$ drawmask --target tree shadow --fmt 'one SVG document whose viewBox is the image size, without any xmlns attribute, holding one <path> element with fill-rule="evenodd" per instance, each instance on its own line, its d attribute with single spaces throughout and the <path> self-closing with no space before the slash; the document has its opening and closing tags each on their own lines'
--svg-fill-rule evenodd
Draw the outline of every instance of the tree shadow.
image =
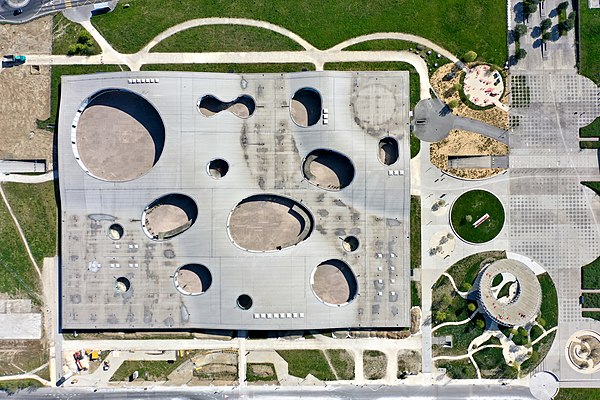
<svg viewBox="0 0 600 400">
<path fill-rule="evenodd" d="M 509 58 L 509 67 L 517 65 L 518 61 L 517 57 L 514 55 L 510 55 Z"/>
<path fill-rule="evenodd" d="M 537 39 L 533 42 L 533 46 L 532 47 L 536 49 L 541 47 L 542 43 L 542 40 L 541 39 Z"/>
<path fill-rule="evenodd" d="M 509 45 L 514 43 L 516 38 L 516 34 L 515 34 L 514 30 L 509 30 L 507 35 L 508 43 Z"/>
<path fill-rule="evenodd" d="M 531 36 L 532 38 L 536 38 L 540 37 L 542 33 L 542 29 L 538 26 L 535 26 L 531 31 Z"/>
<path fill-rule="evenodd" d="M 520 23 L 526 22 L 525 21 L 524 5 L 523 1 L 518 3 L 517 2 L 513 8 L 513 9 L 515 17 L 515 22 Z"/>
<path fill-rule="evenodd" d="M 452 112 L 451 108 L 447 105 L 446 105 L 439 111 L 439 115 L 443 117 L 448 115 Z"/>
<path fill-rule="evenodd" d="M 551 35 L 551 39 L 550 40 L 554 42 L 558 41 L 561 37 L 560 32 L 558 28 L 558 25 L 554 25 L 551 29 L 550 31 Z"/>
<path fill-rule="evenodd" d="M 549 18 L 552 18 L 558 16 L 558 10 L 559 9 L 556 8 L 552 9 L 548 15 Z"/>
</svg>

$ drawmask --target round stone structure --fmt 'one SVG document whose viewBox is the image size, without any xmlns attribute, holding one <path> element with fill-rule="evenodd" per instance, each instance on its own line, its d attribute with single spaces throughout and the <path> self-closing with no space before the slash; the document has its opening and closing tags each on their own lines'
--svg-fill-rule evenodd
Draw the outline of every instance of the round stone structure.
<svg viewBox="0 0 600 400">
<path fill-rule="evenodd" d="M 588 330 L 581 330 L 574 333 L 567 342 L 566 349 L 566 357 L 571 367 L 578 372 L 584 374 L 591 374 L 600 370 L 600 334 L 594 331 Z"/>
<path fill-rule="evenodd" d="M 476 287 L 480 305 L 486 314 L 497 323 L 507 326 L 522 326 L 534 319 L 540 310 L 542 295 L 541 286 L 535 274 L 528 266 L 521 262 L 513 259 L 502 259 L 496 261 L 482 270 L 476 281 Z M 512 284 L 509 290 L 507 301 L 504 296 L 500 297 L 499 293 L 505 285 L 504 278 L 498 285 L 493 285 L 494 278 L 499 275 L 510 276 Z"/>
<path fill-rule="evenodd" d="M 71 141 L 75 158 L 85 172 L 98 179 L 113 182 L 129 181 L 145 175 L 158 162 L 165 144 L 165 128 L 161 117 L 152 104 L 139 94 L 123 89 L 107 89 L 97 93 L 85 100 L 77 112 L 72 124 Z"/>
</svg>

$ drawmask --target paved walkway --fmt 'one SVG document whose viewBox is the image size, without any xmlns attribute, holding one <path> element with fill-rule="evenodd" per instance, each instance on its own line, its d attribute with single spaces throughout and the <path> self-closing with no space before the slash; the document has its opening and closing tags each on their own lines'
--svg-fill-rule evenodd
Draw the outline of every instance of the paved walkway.
<svg viewBox="0 0 600 400">
<path fill-rule="evenodd" d="M 51 181 L 57 178 L 55 171 L 49 171 L 45 173 L 38 175 L 33 175 L 11 174 L 4 174 L 0 175 L 0 182 L 6 182 L 29 183 L 41 183 Z"/>
</svg>

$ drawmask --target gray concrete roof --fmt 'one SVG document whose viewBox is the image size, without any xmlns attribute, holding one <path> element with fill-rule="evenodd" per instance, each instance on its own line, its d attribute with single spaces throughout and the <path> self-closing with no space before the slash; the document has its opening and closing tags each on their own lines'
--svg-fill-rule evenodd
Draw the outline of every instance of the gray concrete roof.
<svg viewBox="0 0 600 400">
<path fill-rule="evenodd" d="M 410 196 L 409 105 L 408 72 L 366 73 L 310 72 L 291 74 L 263 74 L 245 75 L 167 72 L 128 72 L 63 77 L 62 84 L 58 139 L 61 204 L 61 312 L 63 329 L 154 329 L 187 328 L 280 330 L 352 327 L 400 327 L 409 325 L 410 292 L 409 223 Z M 71 127 L 79 107 L 92 95 L 106 88 L 124 89 L 138 93 L 154 105 L 164 122 L 166 139 L 160 159 L 147 174 L 127 182 L 109 182 L 92 177 L 81 168 L 73 154 Z M 313 215 L 316 229 L 307 240 L 287 249 L 266 253 L 249 253 L 234 245 L 226 232 L 229 212 L 244 198 L 260 193 L 278 194 L 301 202 Z M 192 197 L 198 206 L 198 218 L 188 230 L 168 241 L 152 241 L 143 232 L 140 219 L 145 206 L 167 193 L 182 193 Z M 324 190 L 308 183 L 302 176 L 302 159 L 315 148 L 330 148 L 350 157 L 357 173 L 349 186 L 337 192 Z M 310 288 L 309 279 L 314 267 L 330 258 L 345 261 L 356 275 L 359 295 L 346 306 L 334 307 L 321 303 Z M 305 86 L 317 88 L 329 113 L 329 123 L 301 129 L 292 122 L 288 106 L 294 91 Z M 226 110 L 208 119 L 196 110 L 196 101 L 207 93 L 227 102 L 245 93 L 255 98 L 257 108 L 250 118 L 241 120 Z M 212 285 L 203 295 L 185 296 L 176 289 L 172 278 L 177 268 L 188 263 L 202 263 L 212 273 Z M 399 140 L 400 157 L 392 166 L 382 165 L 377 156 L 379 138 L 390 135 Z M 229 161 L 229 173 L 221 179 L 214 179 L 206 173 L 207 162 L 218 157 Z M 340 238 L 354 234 L 361 242 L 356 252 L 344 252 Z M 125 228 L 123 239 L 114 242 L 107 235 L 108 226 L 116 222 Z M 235 306 L 238 295 L 247 294 L 253 298 L 253 307 L 246 312 Z M 115 280 L 121 276 L 128 278 L 132 286 L 126 294 L 115 291 Z M 129 84 L 128 79 L 159 78 L 159 83 Z M 108 119 L 105 134 L 115 133 Z"/>
</svg>

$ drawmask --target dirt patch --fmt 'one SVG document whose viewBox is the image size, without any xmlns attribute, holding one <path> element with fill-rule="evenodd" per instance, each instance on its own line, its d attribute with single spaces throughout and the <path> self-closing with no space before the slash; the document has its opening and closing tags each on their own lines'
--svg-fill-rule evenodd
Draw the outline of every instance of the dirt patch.
<svg viewBox="0 0 600 400">
<path fill-rule="evenodd" d="M 363 363 L 364 377 L 369 380 L 381 379 L 385 377 L 387 368 L 387 359 L 386 355 L 382 352 L 373 350 L 368 350 L 363 353 Z"/>
<path fill-rule="evenodd" d="M 32 370 L 47 362 L 47 353 L 41 340 L 0 340 L 0 360 L 3 360 L 0 364 L 0 376 L 7 375 L 21 374 Z"/>
<path fill-rule="evenodd" d="M 439 142 L 430 144 L 430 158 L 432 163 L 443 171 L 460 178 L 471 179 L 481 179 L 497 175 L 505 170 L 501 168 L 448 168 L 448 156 L 504 155 L 508 154 L 508 146 L 494 139 L 489 138 L 477 133 L 461 130 L 452 130 L 447 138 Z"/>
<path fill-rule="evenodd" d="M 421 372 L 422 366 L 422 362 L 421 353 L 417 351 L 413 350 L 408 350 L 404 351 L 399 351 L 398 356 L 398 378 L 400 378 L 404 375 L 408 373 L 417 373 Z"/>
<path fill-rule="evenodd" d="M 217 382 L 229 385 L 235 384 L 238 377 L 238 366 L 237 352 L 231 351 L 224 351 L 222 352 L 201 353 L 191 358 L 194 366 L 193 376 L 198 380 L 198 384 L 215 384 Z"/>
<path fill-rule="evenodd" d="M 410 311 L 411 321 L 410 332 L 411 334 L 415 334 L 420 330 L 421 320 L 422 312 L 421 314 L 421 309 L 418 307 L 412 307 Z"/>
<path fill-rule="evenodd" d="M 2 100 L 0 104 L 0 144 L 0 159 L 44 159 L 50 168 L 52 164 L 52 154 L 53 136 L 51 132 L 37 128 L 36 119 L 43 120 L 49 118 L 50 106 L 50 68 L 46 66 L 40 66 L 36 69 L 28 63 L 20 66 L 2 69 L 0 73 L 0 87 L 2 87 Z M 4 54 L 51 54 L 52 40 L 52 17 L 48 16 L 22 25 L 0 24 L 0 51 Z"/>
<path fill-rule="evenodd" d="M 453 100 L 457 100 L 459 105 L 452 110 L 455 115 L 467 117 L 487 123 L 505 130 L 509 128 L 509 117 L 508 112 L 502 110 L 497 107 L 484 110 L 475 110 L 470 108 L 461 101 L 459 91 L 454 88 L 460 84 L 461 77 L 465 72 L 457 72 L 453 78 L 449 80 L 442 79 L 449 73 L 453 71 L 455 64 L 446 64 L 434 72 L 430 78 L 430 82 L 434 90 L 441 100 L 447 103 Z M 501 103 L 508 104 L 507 88 L 504 91 L 505 95 L 501 100 Z M 506 85 L 506 78 L 504 80 Z"/>
</svg>

